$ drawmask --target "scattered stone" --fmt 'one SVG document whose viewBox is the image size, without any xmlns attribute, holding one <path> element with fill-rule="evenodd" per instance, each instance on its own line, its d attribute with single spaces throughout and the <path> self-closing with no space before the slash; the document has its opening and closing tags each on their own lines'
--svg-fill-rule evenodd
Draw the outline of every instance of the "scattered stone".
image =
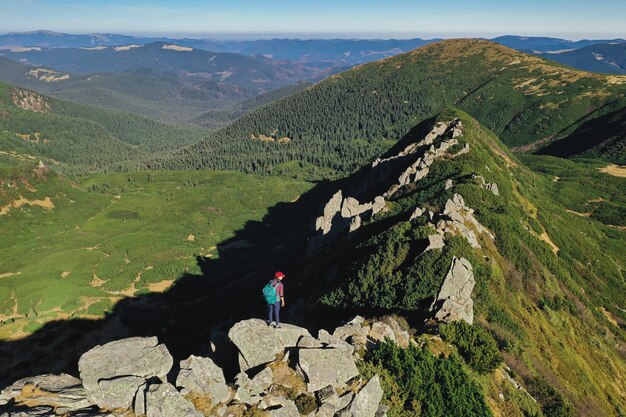
<svg viewBox="0 0 626 417">
<path fill-rule="evenodd" d="M 149 387 L 146 394 L 146 411 L 147 417 L 172 417 L 176 416 L 195 417 L 204 417 L 202 413 L 196 409 L 191 402 L 186 399 L 178 392 L 174 386 L 168 383 L 154 384 Z"/>
<path fill-rule="evenodd" d="M 326 386 L 331 385 L 335 387 L 342 386 L 349 380 L 359 374 L 354 361 L 349 352 L 343 349 L 300 349 L 298 364 L 304 375 L 303 375 L 307 384 L 307 388 L 309 392 L 314 392 Z"/>
<path fill-rule="evenodd" d="M 216 365 L 210 358 L 202 357 L 191 355 L 189 358 L 180 362 L 180 371 L 176 380 L 176 386 L 183 389 L 180 391 L 184 394 L 191 392 L 196 392 L 202 394 L 207 394 L 213 403 L 219 403 L 226 402 L 230 396 L 230 391 L 227 385 L 222 369 Z"/>
<path fill-rule="evenodd" d="M 453 187 L 453 180 L 451 179 L 447 179 L 444 185 L 444 189 L 447 190 Z"/>
<path fill-rule="evenodd" d="M 413 220 L 423 215 L 425 211 L 424 209 L 417 207 L 413 212 L 411 215 L 409 220 Z"/>
<path fill-rule="evenodd" d="M 282 352 L 288 347 L 295 347 L 301 336 L 311 336 L 307 329 L 287 324 L 281 324 L 281 329 L 270 329 L 264 321 L 259 319 L 251 319 L 241 321 L 234 325 L 230 330 L 228 335 L 231 340 L 237 347 L 239 351 L 239 364 L 242 371 L 274 361 L 278 353 Z"/>
<path fill-rule="evenodd" d="M 451 266 L 448 272 L 440 290 L 430 310 L 435 312 L 434 318 L 440 321 L 449 322 L 463 320 L 471 324 L 473 323 L 473 301 L 471 296 L 475 282 L 473 271 L 471 263 L 464 258 L 459 258 L 453 257 Z"/>
<path fill-rule="evenodd" d="M 137 389 L 149 379 L 155 377 L 166 382 L 166 376 L 173 364 L 173 359 L 164 344 L 158 344 L 157 337 L 132 337 L 97 346 L 82 355 L 78 365 L 81 379 L 89 400 L 100 407 L 107 409 L 125 409 L 131 407 Z"/>
</svg>

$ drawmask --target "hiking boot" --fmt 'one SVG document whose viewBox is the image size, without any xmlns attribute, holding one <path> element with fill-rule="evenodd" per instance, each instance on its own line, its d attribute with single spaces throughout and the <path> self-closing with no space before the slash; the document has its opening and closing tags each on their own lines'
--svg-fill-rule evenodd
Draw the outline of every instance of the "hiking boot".
<svg viewBox="0 0 626 417">
<path fill-rule="evenodd" d="M 268 326 L 273 326 L 274 324 L 275 323 L 268 320 L 265 321 Z"/>
<path fill-rule="evenodd" d="M 273 327 L 276 329 L 281 329 L 281 328 L 280 324 L 276 325 Z"/>
</svg>

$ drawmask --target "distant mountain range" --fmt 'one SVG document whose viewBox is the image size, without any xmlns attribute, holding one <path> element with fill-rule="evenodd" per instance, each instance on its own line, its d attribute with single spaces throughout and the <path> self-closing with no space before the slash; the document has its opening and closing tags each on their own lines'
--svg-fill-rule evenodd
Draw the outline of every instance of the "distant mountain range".
<svg viewBox="0 0 626 417">
<path fill-rule="evenodd" d="M 540 53 L 533 51 L 536 54 L 545 58 L 570 66 L 588 71 L 613 74 L 626 74 L 626 43 L 622 43 L 610 42 L 612 43 L 590 45 L 576 50 L 567 50 L 560 52 L 552 52 Z"/>
<path fill-rule="evenodd" d="M 439 40 L 418 38 L 408 39 L 274 39 L 248 40 L 226 40 L 185 38 L 177 39 L 162 37 L 138 37 L 114 34 L 95 34 L 75 35 L 44 31 L 10 33 L 0 36 L 0 48 L 24 51 L 30 48 L 67 48 L 111 46 L 144 45 L 156 42 L 172 43 L 177 45 L 219 52 L 227 52 L 248 55 L 263 55 L 269 58 L 308 62 L 325 62 L 332 65 L 354 65 L 372 61 L 402 53 Z M 527 51 L 550 52 L 584 48 L 591 45 L 626 42 L 624 39 L 606 39 L 574 41 L 556 38 L 542 37 L 528 37 L 507 35 L 494 38 L 490 40 L 515 49 Z"/>
</svg>

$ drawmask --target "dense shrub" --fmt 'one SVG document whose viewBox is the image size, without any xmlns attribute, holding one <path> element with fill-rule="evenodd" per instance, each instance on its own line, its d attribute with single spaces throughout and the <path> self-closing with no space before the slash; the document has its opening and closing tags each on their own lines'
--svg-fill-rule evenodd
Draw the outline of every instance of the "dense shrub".
<svg viewBox="0 0 626 417">
<path fill-rule="evenodd" d="M 489 332 L 479 326 L 471 325 L 463 321 L 451 323 L 440 326 L 440 332 L 442 337 L 447 341 L 456 345 L 461 355 L 472 368 L 481 373 L 487 373 L 492 371 L 501 363 L 502 359 L 496 342 Z"/>
<path fill-rule="evenodd" d="M 536 377 L 528 380 L 528 387 L 529 391 L 534 398 L 538 400 L 542 407 L 542 410 L 546 417 L 570 417 L 574 415 L 574 408 L 570 401 L 554 388 L 541 378 Z"/>
<path fill-rule="evenodd" d="M 472 379 L 471 375 L 464 370 L 462 361 L 458 355 L 453 354 L 446 358 L 436 358 L 427 348 L 421 349 L 411 345 L 408 349 L 403 349 L 390 342 L 386 342 L 377 346 L 366 359 L 365 372 L 380 374 L 385 396 L 385 403 L 391 407 L 389 413 L 389 417 L 405 417 L 418 415 L 424 417 L 464 416 L 481 417 L 492 416 L 491 412 L 487 406 L 481 389 Z"/>
</svg>

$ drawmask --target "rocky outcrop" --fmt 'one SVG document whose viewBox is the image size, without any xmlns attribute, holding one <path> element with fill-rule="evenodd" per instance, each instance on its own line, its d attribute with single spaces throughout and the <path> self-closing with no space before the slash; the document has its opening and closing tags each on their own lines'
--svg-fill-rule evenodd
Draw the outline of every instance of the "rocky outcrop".
<svg viewBox="0 0 626 417">
<path fill-rule="evenodd" d="M 473 179 L 478 179 L 480 183 L 481 186 L 489 191 L 491 191 L 494 195 L 499 196 L 498 184 L 494 183 L 488 183 L 483 176 L 474 174 L 472 176 Z"/>
<path fill-rule="evenodd" d="M 450 149 L 459 143 L 457 138 L 463 134 L 463 127 L 460 119 L 455 119 L 448 122 L 439 122 L 418 142 L 410 144 L 396 155 L 374 161 L 370 167 L 369 178 L 360 186 L 351 191 L 347 190 L 340 190 L 333 194 L 324 207 L 321 215 L 315 219 L 315 232 L 309 241 L 307 249 L 307 256 L 313 255 L 342 235 L 349 235 L 357 230 L 374 215 L 382 211 L 385 207 L 385 201 L 390 198 L 404 187 L 416 182 L 427 176 L 430 171 L 430 167 L 435 161 L 456 156 L 461 153 L 451 154 Z M 373 192 L 362 192 L 370 182 L 378 183 L 375 188 L 381 190 L 382 194 L 372 196 Z M 461 151 L 468 152 L 470 147 L 466 146 Z"/>
<path fill-rule="evenodd" d="M 228 336 L 238 349 L 239 355 L 239 364 L 242 371 L 261 365 L 269 363 L 276 359 L 276 355 L 282 352 L 287 348 L 296 346 L 299 339 L 303 336 L 311 336 L 307 329 L 287 324 L 281 324 L 281 329 L 270 328 L 263 320 L 255 319 L 241 321 L 234 325 L 229 331 Z"/>
<path fill-rule="evenodd" d="M 101 346 L 97 346 L 81 356 L 78 365 L 81 379 L 89 400 L 100 407 L 107 409 L 122 409 L 131 407 L 137 390 L 151 378 L 157 378 L 164 381 L 173 364 L 173 359 L 164 345 L 160 344 L 155 336 L 146 338 L 134 337 L 111 342 Z"/>
<path fill-rule="evenodd" d="M 356 363 L 361 349 L 366 349 L 383 340 L 391 340 L 406 347 L 409 343 L 409 334 L 392 318 L 370 324 L 358 316 L 331 333 L 321 329 L 316 339 L 304 328 L 288 325 L 279 330 L 268 328 L 263 321 L 254 319 L 241 321 L 231 328 L 229 335 L 239 350 L 249 361 L 258 356 L 248 345 L 251 338 L 267 334 L 272 336 L 255 340 L 258 349 L 263 351 L 270 339 L 278 341 L 278 345 L 269 345 L 272 358 L 249 376 L 251 369 L 242 370 L 229 385 L 222 370 L 211 358 L 193 355 L 181 362 L 175 385 L 168 383 L 165 377 L 172 367 L 172 359 L 164 345 L 159 345 L 156 338 L 129 338 L 97 346 L 81 356 L 79 366 L 81 379 L 68 375 L 44 375 L 20 380 L 0 392 L 0 417 L 26 416 L 111 417 L 145 416 L 150 417 L 189 417 L 243 415 L 260 409 L 269 417 L 302 417 L 294 399 L 302 396 L 315 397 L 315 409 L 306 411 L 308 417 L 372 417 L 385 415 L 380 405 L 383 393 L 378 375 L 366 380 L 359 373 Z"/>
<path fill-rule="evenodd" d="M 470 324 L 473 324 L 473 301 L 471 296 L 475 282 L 473 271 L 471 263 L 464 258 L 458 258 L 454 257 L 450 268 L 445 278 L 441 288 L 431 307 L 435 319 L 439 321 L 449 322 L 463 320 Z"/>
</svg>

